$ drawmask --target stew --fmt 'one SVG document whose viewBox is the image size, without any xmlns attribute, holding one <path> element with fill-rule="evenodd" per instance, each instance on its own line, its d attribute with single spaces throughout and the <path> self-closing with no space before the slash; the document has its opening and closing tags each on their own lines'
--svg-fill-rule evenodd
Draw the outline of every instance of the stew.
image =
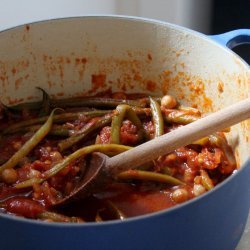
<svg viewBox="0 0 250 250">
<path fill-rule="evenodd" d="M 120 173 L 115 180 L 100 192 L 94 193 L 89 197 L 61 207 L 53 206 L 56 202 L 72 191 L 86 171 L 92 152 L 102 152 L 110 156 L 120 153 L 146 141 L 199 119 L 202 115 L 198 109 L 180 105 L 173 96 L 167 95 L 160 97 L 148 97 L 142 94 L 108 93 L 91 97 L 81 97 L 58 100 L 50 98 L 42 88 L 43 97 L 42 101 L 20 104 L 8 107 L 2 104 L 0 110 L 0 212 L 43 221 L 82 223 L 89 221 L 98 222 L 117 219 L 123 220 L 126 218 L 159 211 L 182 203 L 208 191 L 236 171 L 236 162 L 231 148 L 228 144 L 225 135 L 226 131 L 216 133 L 180 148 L 140 167 Z"/>
</svg>

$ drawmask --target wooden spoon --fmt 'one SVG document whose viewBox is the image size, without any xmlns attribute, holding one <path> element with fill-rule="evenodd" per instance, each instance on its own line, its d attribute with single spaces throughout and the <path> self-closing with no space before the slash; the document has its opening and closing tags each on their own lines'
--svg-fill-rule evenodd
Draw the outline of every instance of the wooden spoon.
<svg viewBox="0 0 250 250">
<path fill-rule="evenodd" d="M 79 181 L 79 185 L 67 196 L 54 205 L 60 205 L 79 199 L 83 198 L 95 192 L 99 191 L 120 173 L 127 170 L 136 168 L 141 165 L 155 159 L 160 156 L 164 155 L 182 146 L 185 146 L 201 138 L 231 126 L 250 117 L 250 98 L 246 99 L 207 116 L 187 125 L 181 127 L 168 133 L 156 138 L 111 158 L 101 153 L 93 153 L 90 163 L 89 169 L 85 176 Z"/>
</svg>

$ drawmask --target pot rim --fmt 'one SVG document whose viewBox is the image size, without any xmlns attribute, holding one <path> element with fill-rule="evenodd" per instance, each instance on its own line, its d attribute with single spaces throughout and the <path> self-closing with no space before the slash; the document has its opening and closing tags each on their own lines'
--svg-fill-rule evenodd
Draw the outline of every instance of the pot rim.
<svg viewBox="0 0 250 250">
<path fill-rule="evenodd" d="M 208 42 L 209 42 L 232 54 L 238 58 L 241 62 L 248 70 L 250 69 L 250 65 L 242 59 L 242 58 L 229 48 L 220 44 L 217 42 L 211 37 L 201 32 L 190 29 L 176 24 L 151 18 L 147 18 L 135 16 L 125 15 L 100 14 L 91 14 L 87 15 L 78 15 L 74 16 L 60 17 L 45 19 L 36 20 L 29 22 L 24 22 L 24 23 L 0 30 L 0 34 L 8 31 L 22 27 L 26 25 L 30 25 L 49 22 L 54 21 L 60 21 L 68 19 L 88 19 L 93 18 L 120 19 L 129 20 L 137 22 L 144 22 L 162 25 L 167 26 L 180 31 L 186 32 L 201 38 Z"/>
</svg>

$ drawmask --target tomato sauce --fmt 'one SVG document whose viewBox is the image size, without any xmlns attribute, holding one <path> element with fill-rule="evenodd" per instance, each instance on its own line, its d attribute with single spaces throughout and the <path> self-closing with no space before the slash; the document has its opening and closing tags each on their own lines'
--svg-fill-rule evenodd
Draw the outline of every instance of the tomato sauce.
<svg viewBox="0 0 250 250">
<path fill-rule="evenodd" d="M 72 192 L 88 169 L 91 154 L 84 154 L 73 160 L 69 160 L 73 153 L 88 146 L 94 145 L 98 146 L 112 144 L 114 139 L 114 126 L 118 126 L 114 121 L 114 117 L 121 119 L 118 136 L 119 144 L 134 147 L 155 137 L 157 127 L 161 127 L 165 134 L 200 118 L 200 111 L 187 107 L 183 107 L 171 96 L 167 96 L 162 103 L 163 98 L 158 97 L 154 99 L 159 112 L 154 114 L 150 107 L 150 99 L 142 94 L 129 95 L 122 92 L 114 93 L 110 91 L 102 95 L 65 100 L 63 104 L 66 113 L 58 114 L 47 134 L 16 161 L 13 160 L 39 132 L 47 120 L 53 108 L 62 106 L 62 102 L 52 99 L 46 103 L 46 99 L 36 103 L 13 106 L 8 108 L 1 106 L 0 111 L 0 212 L 37 220 L 64 222 L 102 221 L 120 219 L 152 213 L 172 207 L 194 198 L 210 190 L 233 173 L 236 169 L 236 164 L 232 149 L 228 144 L 224 133 L 219 132 L 184 147 L 179 148 L 154 160 L 134 170 L 128 171 L 120 174 L 104 189 L 94 193 L 88 197 L 63 206 L 56 206 L 58 201 Z M 93 84 L 104 84 L 105 80 L 102 75 L 94 75 L 92 79 Z M 122 118 L 120 110 L 125 103 L 130 110 L 130 116 L 126 113 Z M 155 124 L 157 119 L 152 119 L 156 115 L 161 116 L 163 124 Z M 69 163 L 59 170 L 56 169 L 67 159 Z M 67 146 L 67 142 L 73 139 L 76 141 Z M 26 121 L 35 121 L 34 123 L 23 125 Z M 115 152 L 106 152 L 111 155 Z M 171 100 L 170 104 L 165 100 Z M 69 109 L 65 103 L 69 103 Z"/>
</svg>

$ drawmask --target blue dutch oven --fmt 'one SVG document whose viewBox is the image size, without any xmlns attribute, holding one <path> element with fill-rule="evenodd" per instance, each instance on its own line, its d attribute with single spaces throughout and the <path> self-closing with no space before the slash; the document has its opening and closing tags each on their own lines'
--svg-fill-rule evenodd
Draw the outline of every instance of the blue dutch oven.
<svg viewBox="0 0 250 250">
<path fill-rule="evenodd" d="M 111 87 L 115 91 L 125 87 L 128 92 L 151 92 L 147 84 L 148 80 L 155 82 L 155 93 L 161 94 L 167 92 L 176 96 L 185 105 L 195 104 L 204 112 L 214 111 L 247 97 L 250 89 L 249 67 L 243 60 L 229 49 L 241 44 L 250 43 L 250 30 L 238 30 L 209 37 L 197 32 L 165 22 L 134 17 L 114 16 L 87 16 L 82 17 L 51 20 L 18 26 L 0 33 L 0 83 L 1 101 L 7 103 L 39 99 L 40 92 L 34 87 L 39 86 L 56 96 L 63 97 L 85 93 L 89 91 L 102 91 Z M 206 194 L 168 210 L 128 219 L 124 221 L 113 221 L 101 223 L 68 224 L 62 223 L 48 223 L 0 214 L 0 249 L 5 250 L 22 249 L 26 250 L 53 249 L 75 249 L 102 250 L 106 249 L 177 250 L 181 249 L 226 250 L 235 249 L 242 236 L 248 216 L 250 203 L 250 164 L 249 160 L 250 144 L 250 122 L 246 121 L 233 127 L 227 138 L 233 146 L 240 169 L 222 183 Z M 103 89 L 93 90 L 91 83 L 91 75 L 100 72 L 106 75 L 106 83 Z M 195 96 L 192 89 L 188 87 L 190 83 L 197 86 L 203 85 L 203 93 Z M 84 65 L 74 63 L 84 58 Z M 135 74 L 142 76 L 136 79 Z"/>
</svg>

